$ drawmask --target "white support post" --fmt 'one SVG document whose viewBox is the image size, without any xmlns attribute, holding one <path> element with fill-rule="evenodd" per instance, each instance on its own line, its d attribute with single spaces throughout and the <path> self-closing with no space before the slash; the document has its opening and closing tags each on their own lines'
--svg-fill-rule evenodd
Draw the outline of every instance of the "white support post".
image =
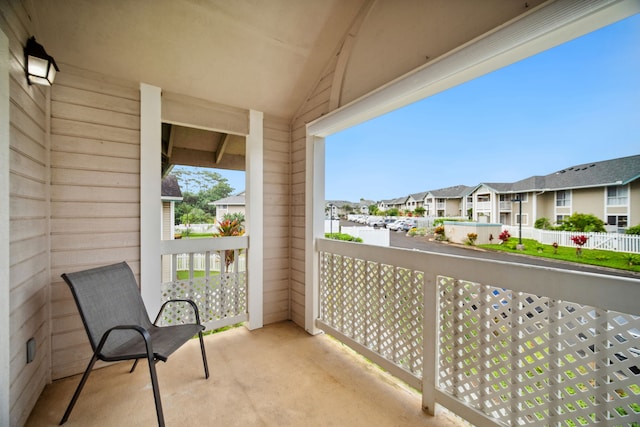
<svg viewBox="0 0 640 427">
<path fill-rule="evenodd" d="M 159 243 L 161 239 L 161 164 L 160 160 L 161 144 L 161 88 L 141 83 L 140 88 L 141 101 L 140 120 L 140 263 L 140 281 L 141 293 L 150 317 L 154 318 L 161 306 L 160 284 L 162 279 L 161 258 Z"/>
<path fill-rule="evenodd" d="M 263 171 L 264 147 L 263 134 L 263 113 L 258 111 L 250 110 L 249 115 L 249 133 L 246 138 L 246 180 L 247 208 L 246 213 L 247 233 L 249 237 L 248 272 L 248 305 L 249 323 L 248 328 L 251 330 L 263 327 L 263 268 L 264 246 L 264 224 Z"/>
<path fill-rule="evenodd" d="M 316 238 L 324 236 L 324 204 L 325 190 L 324 181 L 325 159 L 325 139 L 307 134 L 307 135 L 306 158 L 306 174 L 305 178 L 306 184 L 305 193 L 305 284 L 305 328 L 308 333 L 315 335 L 321 332 L 315 325 L 315 321 L 318 317 L 319 311 L 319 280 L 318 276 L 319 266 L 318 254 L 315 243 Z"/>
</svg>

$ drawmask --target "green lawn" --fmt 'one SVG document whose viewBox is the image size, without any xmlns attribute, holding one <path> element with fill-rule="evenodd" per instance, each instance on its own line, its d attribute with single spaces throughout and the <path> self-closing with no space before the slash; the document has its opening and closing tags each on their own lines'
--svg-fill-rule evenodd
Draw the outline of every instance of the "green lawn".
<svg viewBox="0 0 640 427">
<path fill-rule="evenodd" d="M 577 256 L 575 247 L 558 247 L 556 252 L 552 245 L 541 244 L 534 240 L 528 239 L 521 239 L 526 249 L 517 251 L 516 246 L 518 239 L 512 238 L 506 243 L 501 245 L 497 244 L 481 245 L 477 246 L 479 247 L 491 250 L 525 254 L 535 256 L 578 263 L 632 271 L 640 272 L 640 254 L 632 254 L 626 253 L 592 249 L 582 249 L 582 256 Z"/>
<path fill-rule="evenodd" d="M 185 280 L 189 279 L 189 271 L 187 270 L 179 270 L 181 271 L 177 271 L 177 279 L 180 280 Z M 205 271 L 201 270 L 194 270 L 194 278 L 197 278 L 204 277 L 205 273 Z M 210 271 L 210 275 L 219 275 L 219 271 Z"/>
</svg>

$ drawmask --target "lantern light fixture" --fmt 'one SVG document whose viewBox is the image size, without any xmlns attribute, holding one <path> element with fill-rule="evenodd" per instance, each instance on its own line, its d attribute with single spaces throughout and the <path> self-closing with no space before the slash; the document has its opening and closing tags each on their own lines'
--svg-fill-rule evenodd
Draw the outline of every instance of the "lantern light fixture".
<svg viewBox="0 0 640 427">
<path fill-rule="evenodd" d="M 49 86 L 53 83 L 56 73 L 59 69 L 53 57 L 47 54 L 43 46 L 36 42 L 35 37 L 33 36 L 28 39 L 26 46 L 24 49 L 25 61 L 25 72 L 29 85 L 34 84 L 46 85 Z"/>
</svg>

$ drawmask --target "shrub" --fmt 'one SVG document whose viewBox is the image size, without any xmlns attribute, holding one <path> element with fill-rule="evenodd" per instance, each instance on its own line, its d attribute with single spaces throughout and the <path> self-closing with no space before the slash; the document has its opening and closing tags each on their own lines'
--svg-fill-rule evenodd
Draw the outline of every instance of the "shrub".
<svg viewBox="0 0 640 427">
<path fill-rule="evenodd" d="M 625 234 L 634 235 L 640 235 L 640 224 L 632 227 L 629 227 L 625 232 Z"/>
<path fill-rule="evenodd" d="M 476 240 L 477 240 L 478 236 L 476 233 L 468 233 L 467 236 L 467 244 L 472 245 L 474 245 Z"/>
<path fill-rule="evenodd" d="M 636 265 L 640 265 L 640 256 L 636 254 L 629 253 L 625 253 L 624 255 L 623 253 L 623 258 L 626 260 L 628 265 L 631 266 Z"/>
<path fill-rule="evenodd" d="M 420 236 L 425 236 L 426 234 L 426 228 L 418 228 L 414 227 L 409 230 L 408 235 L 412 237 L 417 235 Z"/>
<path fill-rule="evenodd" d="M 542 217 L 536 220 L 534 224 L 534 228 L 539 229 L 548 230 L 552 228 L 551 222 L 550 222 L 548 218 Z"/>
<path fill-rule="evenodd" d="M 509 234 L 508 230 L 503 230 L 499 236 L 498 235 L 498 239 L 502 242 L 500 243 L 506 243 L 511 237 L 510 232 Z"/>
<path fill-rule="evenodd" d="M 361 243 L 363 242 L 362 238 L 352 236 L 348 234 L 340 233 L 325 233 L 325 237 L 329 239 L 339 240 L 344 241 L 349 241 Z"/>
<path fill-rule="evenodd" d="M 591 214 L 585 214 L 575 213 L 567 218 L 565 218 L 560 228 L 565 231 L 592 232 L 605 232 L 604 223 L 602 220 Z"/>
<path fill-rule="evenodd" d="M 571 239 L 576 245 L 576 254 L 579 258 L 582 254 L 582 246 L 587 243 L 588 238 L 584 235 L 579 235 L 577 236 L 572 236 Z"/>
</svg>

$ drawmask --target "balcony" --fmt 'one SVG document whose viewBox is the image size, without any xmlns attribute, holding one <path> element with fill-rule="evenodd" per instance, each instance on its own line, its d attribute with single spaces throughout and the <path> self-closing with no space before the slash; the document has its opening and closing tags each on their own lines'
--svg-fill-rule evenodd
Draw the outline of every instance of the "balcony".
<svg viewBox="0 0 640 427">
<path fill-rule="evenodd" d="M 539 425 L 633 425 L 640 417 L 640 280 L 576 272 L 472 258 L 317 239 L 318 270 L 315 295 L 318 303 L 314 326 L 330 335 L 311 336 L 290 322 L 280 323 L 252 331 L 241 328 L 206 337 L 211 378 L 205 382 L 199 365 L 196 340 L 158 367 L 167 425 L 203 425 L 214 418 L 219 425 L 467 425 L 457 415 L 476 425 L 491 426 Z M 131 425 L 152 425 L 156 420 L 147 372 L 142 369 L 128 375 L 129 365 L 121 364 L 95 371 L 68 424 L 120 425 L 124 416 Z M 27 425 L 50 425 L 58 421 L 79 378 L 75 377 L 50 384 L 41 397 Z M 386 374 L 347 349 L 347 345 L 384 369 Z"/>
<path fill-rule="evenodd" d="M 168 426 L 218 425 L 223 426 L 301 426 L 305 425 L 364 426 L 415 425 L 428 426 L 464 426 L 469 425 L 443 409 L 435 418 L 422 412 L 420 395 L 394 379 L 326 335 L 311 336 L 290 321 L 251 331 L 243 327 L 204 337 L 211 373 L 209 380 L 204 379 L 197 340 L 193 340 L 169 358 L 168 362 L 157 365 L 166 422 Z M 129 375 L 130 363 L 119 363 L 94 371 L 76 405 L 66 426 L 98 425 L 103 426 L 156 426 L 156 417 L 148 371 L 144 365 Z M 45 389 L 25 426 L 50 426 L 57 425 L 79 380 L 79 375 L 54 382 Z"/>
</svg>

